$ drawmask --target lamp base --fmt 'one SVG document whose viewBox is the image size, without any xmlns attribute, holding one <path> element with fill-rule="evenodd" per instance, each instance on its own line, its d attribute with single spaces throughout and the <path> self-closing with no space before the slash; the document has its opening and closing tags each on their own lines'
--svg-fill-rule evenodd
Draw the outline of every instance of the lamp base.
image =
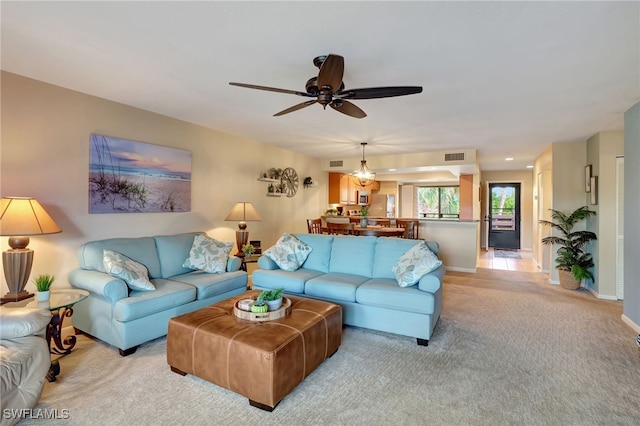
<svg viewBox="0 0 640 426">
<path fill-rule="evenodd" d="M 248 243 L 248 238 L 249 232 L 246 230 L 237 230 L 236 233 L 236 243 L 238 248 L 238 252 L 234 255 L 237 257 L 241 257 L 241 258 L 245 256 L 244 252 L 242 251 L 242 247 Z"/>
<path fill-rule="evenodd" d="M 23 290 L 22 292 L 18 293 L 11 293 L 9 292 L 4 295 L 0 300 L 2 304 L 10 302 L 16 302 L 27 299 L 31 298 L 35 295 L 27 292 L 28 291 Z"/>
<path fill-rule="evenodd" d="M 34 252 L 30 249 L 26 248 L 12 249 L 3 252 L 2 256 L 4 272 L 9 292 L 0 299 L 3 303 L 11 301 L 18 301 L 33 297 L 33 295 L 24 290 L 30 274 L 32 265 Z"/>
</svg>

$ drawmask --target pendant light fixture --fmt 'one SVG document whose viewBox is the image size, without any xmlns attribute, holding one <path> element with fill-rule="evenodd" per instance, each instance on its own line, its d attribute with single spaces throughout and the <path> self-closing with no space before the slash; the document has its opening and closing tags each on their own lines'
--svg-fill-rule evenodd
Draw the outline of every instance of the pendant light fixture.
<svg viewBox="0 0 640 426">
<path fill-rule="evenodd" d="M 354 179 L 359 185 L 363 187 L 370 184 L 375 180 L 376 174 L 367 166 L 365 158 L 365 147 L 367 144 L 366 142 L 362 142 L 363 157 L 361 161 L 361 165 L 359 170 L 351 175 Z"/>
</svg>

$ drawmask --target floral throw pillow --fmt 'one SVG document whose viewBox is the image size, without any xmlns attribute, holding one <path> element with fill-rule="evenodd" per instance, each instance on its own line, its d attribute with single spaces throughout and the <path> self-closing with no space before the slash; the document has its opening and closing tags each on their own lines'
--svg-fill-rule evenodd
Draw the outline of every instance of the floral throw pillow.
<svg viewBox="0 0 640 426">
<path fill-rule="evenodd" d="M 133 260 L 115 251 L 105 249 L 103 252 L 103 264 L 106 272 L 125 281 L 130 290 L 145 291 L 156 290 L 155 286 L 149 281 L 148 271 L 146 267 L 140 263 Z"/>
<path fill-rule="evenodd" d="M 400 287 L 407 287 L 415 284 L 425 275 L 441 266 L 442 262 L 428 247 L 426 243 L 423 241 L 413 247 L 400 257 L 398 261 L 392 268 L 392 270 Z"/>
<path fill-rule="evenodd" d="M 282 269 L 286 271 L 294 271 L 300 268 L 305 261 L 313 248 L 290 234 L 284 233 L 276 243 L 276 244 L 265 251 L 264 255 L 271 259 Z"/>
<path fill-rule="evenodd" d="M 233 242 L 222 242 L 201 234 L 195 236 L 188 258 L 184 262 L 182 266 L 186 268 L 197 270 L 202 270 L 209 273 L 222 273 L 226 271 L 227 262 L 229 258 L 229 254 L 233 246 Z"/>
</svg>

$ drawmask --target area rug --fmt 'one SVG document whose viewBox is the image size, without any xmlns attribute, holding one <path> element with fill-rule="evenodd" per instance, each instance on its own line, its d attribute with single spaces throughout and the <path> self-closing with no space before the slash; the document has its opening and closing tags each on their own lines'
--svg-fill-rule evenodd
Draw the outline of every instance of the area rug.
<svg viewBox="0 0 640 426">
<path fill-rule="evenodd" d="M 497 258 L 508 258 L 521 259 L 521 255 L 516 251 L 507 249 L 494 249 L 494 257 Z"/>
</svg>

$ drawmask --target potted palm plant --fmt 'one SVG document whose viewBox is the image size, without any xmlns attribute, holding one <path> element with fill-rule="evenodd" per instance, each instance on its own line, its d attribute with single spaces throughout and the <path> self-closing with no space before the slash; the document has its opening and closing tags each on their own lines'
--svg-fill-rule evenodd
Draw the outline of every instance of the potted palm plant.
<svg viewBox="0 0 640 426">
<path fill-rule="evenodd" d="M 560 246 L 557 251 L 558 256 L 555 260 L 559 275 L 560 285 L 567 289 L 578 289 L 582 280 L 594 278 L 590 269 L 595 267 L 591 253 L 587 251 L 588 244 L 597 238 L 595 233 L 584 230 L 574 231 L 574 226 L 578 223 L 596 215 L 595 211 L 589 210 L 587 206 L 583 206 L 568 214 L 558 210 L 550 209 L 553 221 L 540 220 L 540 224 L 547 226 L 559 231 L 560 235 L 546 237 L 541 240 L 542 244 L 548 245 L 555 244 Z"/>
<path fill-rule="evenodd" d="M 361 228 L 366 228 L 367 226 L 368 217 L 369 207 L 370 206 L 366 205 L 361 208 L 361 215 L 360 224 Z"/>
</svg>

